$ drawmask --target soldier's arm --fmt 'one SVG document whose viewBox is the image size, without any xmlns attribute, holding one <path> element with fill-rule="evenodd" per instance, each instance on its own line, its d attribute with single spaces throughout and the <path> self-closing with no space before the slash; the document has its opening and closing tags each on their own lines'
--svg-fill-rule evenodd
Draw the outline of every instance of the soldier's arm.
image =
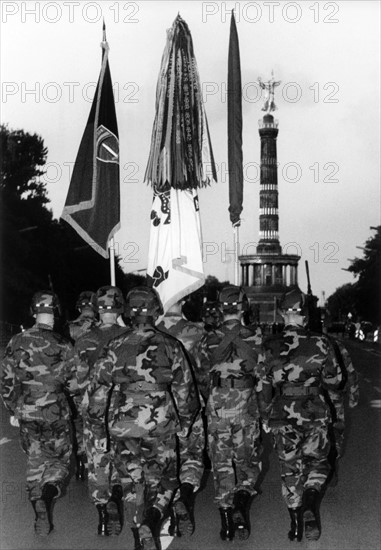
<svg viewBox="0 0 381 550">
<path fill-rule="evenodd" d="M 271 350 L 264 347 L 262 347 L 258 357 L 257 371 L 259 378 L 257 389 L 258 397 L 258 404 L 261 417 L 265 420 L 269 418 L 272 406 L 273 393 L 272 374 L 271 365 L 272 355 Z"/>
<path fill-rule="evenodd" d="M 175 401 L 182 431 L 188 431 L 190 428 L 199 409 L 199 402 L 196 387 L 193 378 L 190 365 L 180 345 L 176 343 L 172 343 L 172 370 L 173 376 L 171 389 L 173 397 Z"/>
<path fill-rule="evenodd" d="M 88 412 L 88 416 L 94 432 L 97 437 L 105 437 L 106 433 L 105 419 L 108 401 L 108 396 L 112 386 L 112 374 L 116 359 L 115 353 L 110 349 L 106 348 L 94 365 L 94 373 L 89 383 L 88 390 L 89 397 Z"/>
<path fill-rule="evenodd" d="M 357 406 L 359 401 L 359 379 L 358 374 L 354 367 L 351 357 L 347 349 L 340 343 L 339 346 L 347 372 L 347 388 L 349 395 L 349 407 L 353 408 Z"/>
<path fill-rule="evenodd" d="M 18 398 L 20 394 L 20 384 L 16 377 L 17 353 L 15 350 L 15 339 L 12 339 L 7 346 L 4 355 L 4 357 L 1 363 L 0 386 L 0 393 L 5 406 L 12 416 L 15 415 Z"/>
<path fill-rule="evenodd" d="M 321 382 L 323 388 L 332 391 L 338 391 L 342 390 L 343 378 L 343 373 L 341 368 L 336 358 L 335 353 L 332 346 L 326 338 L 321 338 L 318 345 L 323 349 L 325 356 L 323 361 L 322 376 Z"/>
</svg>

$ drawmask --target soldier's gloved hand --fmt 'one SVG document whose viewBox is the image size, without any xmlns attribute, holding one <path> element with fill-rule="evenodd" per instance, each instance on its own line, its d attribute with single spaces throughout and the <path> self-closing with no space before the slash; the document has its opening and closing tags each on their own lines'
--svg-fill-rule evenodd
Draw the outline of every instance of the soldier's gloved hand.
<svg viewBox="0 0 381 550">
<path fill-rule="evenodd" d="M 357 396 L 350 396 L 348 402 L 349 408 L 356 408 L 354 407 L 358 406 L 358 401 L 359 401 Z"/>
<path fill-rule="evenodd" d="M 262 420 L 262 428 L 265 433 L 267 433 L 267 434 L 271 432 L 271 429 L 270 428 L 267 420 Z"/>
<path fill-rule="evenodd" d="M 188 434 L 188 428 L 183 428 L 182 430 L 178 432 L 178 436 L 182 438 L 186 438 Z"/>
<path fill-rule="evenodd" d="M 10 424 L 14 427 L 18 427 L 20 426 L 18 418 L 16 418 L 13 414 L 10 418 Z"/>
<path fill-rule="evenodd" d="M 106 453 L 107 451 L 107 438 L 102 438 L 100 439 L 95 439 L 94 442 L 94 446 L 96 451 L 102 453 Z"/>
</svg>

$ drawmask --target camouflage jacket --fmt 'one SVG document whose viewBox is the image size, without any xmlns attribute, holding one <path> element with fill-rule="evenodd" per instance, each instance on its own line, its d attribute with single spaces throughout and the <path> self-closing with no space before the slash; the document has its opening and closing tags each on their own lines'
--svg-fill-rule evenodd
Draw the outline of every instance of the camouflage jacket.
<svg viewBox="0 0 381 550">
<path fill-rule="evenodd" d="M 69 383 L 74 375 L 72 366 L 68 360 L 72 347 L 71 343 L 54 331 L 49 326 L 42 324 L 36 324 L 31 328 L 16 335 L 12 338 L 7 346 L 2 363 L 1 382 L 1 395 L 5 405 L 11 414 L 20 419 L 30 421 L 36 420 L 50 422 L 64 418 L 69 418 L 69 407 L 67 399 L 64 393 L 64 389 L 68 389 Z"/>
<path fill-rule="evenodd" d="M 219 328 L 207 333 L 205 337 L 207 346 L 210 369 L 209 373 L 208 390 L 209 394 L 207 408 L 208 414 L 220 416 L 248 414 L 254 418 L 259 416 L 258 402 L 256 393 L 259 389 L 258 384 L 260 377 L 258 366 L 258 347 L 256 334 L 236 320 L 224 321 Z"/>
<path fill-rule="evenodd" d="M 202 324 L 185 320 L 181 315 L 173 313 L 167 313 L 156 327 L 161 331 L 171 335 L 180 341 L 183 345 L 186 351 L 190 361 L 199 391 L 206 401 L 207 394 L 209 371 L 208 353 L 207 351 L 206 342 L 203 338 L 206 332 Z"/>
<path fill-rule="evenodd" d="M 342 381 L 342 373 L 327 338 L 320 335 L 312 335 L 303 328 L 289 326 L 280 334 L 271 336 L 264 341 L 261 359 L 263 368 L 262 375 L 263 398 L 267 406 L 264 416 L 269 417 L 270 424 L 294 424 L 298 426 L 309 424 L 326 424 L 330 417 L 329 406 L 323 394 L 323 390 L 335 391 L 340 385 Z"/>
<path fill-rule="evenodd" d="M 76 379 L 80 394 L 84 398 L 83 407 L 87 409 L 88 403 L 88 396 L 86 395 L 90 380 L 94 373 L 94 366 L 98 358 L 105 347 L 112 339 L 131 330 L 125 327 L 121 327 L 119 324 L 109 325 L 101 325 L 95 326 L 89 331 L 82 335 L 76 342 L 73 349 L 72 356 L 75 366 Z"/>
<path fill-rule="evenodd" d="M 114 387 L 117 397 L 110 396 L 115 404 L 114 416 L 108 427 L 111 435 L 116 438 L 141 437 L 147 436 L 160 437 L 177 432 L 181 429 L 189 429 L 199 408 L 199 403 L 191 369 L 180 342 L 150 326 L 143 326 L 135 329 L 112 340 L 95 365 L 95 374 L 90 387 L 89 417 L 99 438 L 104 436 L 103 430 L 110 388 Z"/>
</svg>

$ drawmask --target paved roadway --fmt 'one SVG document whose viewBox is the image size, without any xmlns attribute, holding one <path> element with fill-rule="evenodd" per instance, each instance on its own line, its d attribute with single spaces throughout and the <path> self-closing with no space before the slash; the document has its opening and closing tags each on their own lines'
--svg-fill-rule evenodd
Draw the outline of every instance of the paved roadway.
<svg viewBox="0 0 381 550">
<path fill-rule="evenodd" d="M 170 550 L 216 550 L 230 547 L 234 550 L 283 550 L 292 548 L 318 550 L 379 550 L 381 546 L 380 446 L 381 440 L 381 351 L 372 349 L 372 345 L 347 342 L 355 364 L 360 376 L 361 397 L 359 406 L 349 413 L 347 447 L 341 465 L 338 486 L 328 488 L 321 506 L 322 534 L 318 542 L 288 542 L 287 535 L 289 520 L 287 510 L 281 498 L 278 467 L 276 459 L 267 439 L 263 475 L 262 494 L 254 500 L 251 510 L 252 533 L 248 541 L 222 542 L 219 538 L 219 518 L 218 511 L 213 504 L 213 490 L 210 472 L 206 473 L 204 486 L 196 498 L 196 531 L 190 539 L 178 538 L 171 541 Z M 80 549 L 87 550 L 112 550 L 116 549 L 133 550 L 132 536 L 127 530 L 118 537 L 105 539 L 95 535 L 97 523 L 96 512 L 88 498 L 85 484 L 72 477 L 66 496 L 58 501 L 55 507 L 55 529 L 45 540 L 35 536 L 33 530 L 33 510 L 26 497 L 24 476 L 25 459 L 18 443 L 18 429 L 10 427 L 8 415 L 1 405 L 0 430 L 1 530 L 0 539 L 0 550 Z"/>
</svg>

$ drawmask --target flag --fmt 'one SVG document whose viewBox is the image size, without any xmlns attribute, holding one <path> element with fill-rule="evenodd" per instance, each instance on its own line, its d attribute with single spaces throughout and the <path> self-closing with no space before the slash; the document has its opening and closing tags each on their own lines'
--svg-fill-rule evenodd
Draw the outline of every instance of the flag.
<svg viewBox="0 0 381 550">
<path fill-rule="evenodd" d="M 117 122 L 111 76 L 108 60 L 108 45 L 105 35 L 105 27 L 103 27 L 102 56 L 102 66 L 87 124 L 82 138 L 71 178 L 70 186 L 61 218 L 70 224 L 86 242 L 105 258 L 109 257 L 108 244 L 110 240 L 120 227 L 119 142 Z"/>
<path fill-rule="evenodd" d="M 237 30 L 233 10 L 232 10 L 230 30 L 228 61 L 228 77 L 227 96 L 228 118 L 228 161 L 229 183 L 229 204 L 230 219 L 234 227 L 240 225 L 240 215 L 242 211 L 243 195 L 243 166 L 242 143 L 242 95 L 241 74 L 239 44 Z"/>
<path fill-rule="evenodd" d="M 171 28 L 167 32 L 167 40 L 162 59 L 156 94 L 156 113 L 153 127 L 150 152 L 144 179 L 153 186 L 153 198 L 147 272 L 147 281 L 157 290 L 166 311 L 181 298 L 201 287 L 205 280 L 202 257 L 202 235 L 197 190 L 217 180 L 215 167 L 206 116 L 201 95 L 201 86 L 189 28 L 181 17 L 177 16 Z"/>
</svg>

